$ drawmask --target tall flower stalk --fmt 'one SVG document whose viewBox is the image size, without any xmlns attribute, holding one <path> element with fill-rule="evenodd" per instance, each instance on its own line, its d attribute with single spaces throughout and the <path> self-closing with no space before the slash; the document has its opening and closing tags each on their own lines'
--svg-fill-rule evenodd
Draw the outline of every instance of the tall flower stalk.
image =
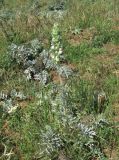
<svg viewBox="0 0 119 160">
<path fill-rule="evenodd" d="M 62 55 L 62 51 L 61 38 L 60 32 L 58 24 L 59 23 L 55 23 L 52 30 L 52 38 L 50 51 L 50 55 L 54 63 L 57 64 L 60 62 L 60 56 Z"/>
<path fill-rule="evenodd" d="M 57 65 L 57 70 L 59 68 L 59 64 L 61 56 L 63 52 L 62 52 L 61 37 L 58 23 L 55 23 L 53 27 L 51 35 L 52 37 L 51 45 L 50 52 L 50 56 L 52 60 L 54 63 L 55 64 Z M 59 74 L 60 84 L 62 84 L 62 79 L 60 75 Z"/>
</svg>

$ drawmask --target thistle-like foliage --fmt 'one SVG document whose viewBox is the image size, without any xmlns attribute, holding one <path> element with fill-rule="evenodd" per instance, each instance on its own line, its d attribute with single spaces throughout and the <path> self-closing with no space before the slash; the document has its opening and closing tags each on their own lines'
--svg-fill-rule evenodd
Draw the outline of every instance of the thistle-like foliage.
<svg viewBox="0 0 119 160">
<path fill-rule="evenodd" d="M 35 63 L 35 61 L 34 61 L 37 56 L 39 56 L 39 54 L 40 54 L 42 50 L 42 46 L 38 39 L 35 39 L 33 40 L 28 43 L 17 46 L 16 44 L 10 44 L 12 45 L 8 48 L 10 49 L 9 53 L 12 59 L 13 60 L 18 64 L 23 66 L 26 67 L 31 65 Z"/>
<path fill-rule="evenodd" d="M 41 83 L 45 85 L 47 83 L 49 76 L 47 71 L 44 70 L 38 74 L 35 74 L 34 77 L 35 80 L 39 80 Z"/>
<path fill-rule="evenodd" d="M 27 43 L 19 45 L 13 44 L 9 47 L 9 54 L 11 58 L 11 61 L 16 63 L 23 71 L 24 69 L 24 73 L 27 80 L 35 80 L 39 81 L 43 84 L 46 84 L 48 81 L 50 76 L 49 73 L 50 70 L 56 70 L 60 76 L 68 78 L 71 74 L 72 76 L 72 70 L 65 66 L 61 65 L 60 61 L 63 56 L 62 54 L 63 52 L 62 50 L 61 37 L 58 24 L 54 24 L 52 31 L 52 38 L 50 50 L 46 51 L 43 47 L 41 43 L 38 39 L 35 39 Z"/>
<path fill-rule="evenodd" d="M 65 3 L 67 3 L 63 0 L 64 1 L 58 1 L 54 6 L 54 4 L 49 6 L 49 10 L 52 11 L 57 11 L 61 10 L 61 11 L 65 9 Z"/>
<path fill-rule="evenodd" d="M 51 127 L 47 125 L 46 128 L 46 132 L 42 132 L 42 137 L 41 135 L 42 140 L 42 143 L 45 149 L 45 153 L 49 155 L 52 155 L 52 153 L 57 151 L 63 147 L 64 145 L 60 135 L 55 132 Z"/>
<path fill-rule="evenodd" d="M 0 93 L 0 100 L 4 100 L 8 98 L 8 95 L 6 94 L 2 91 Z"/>
<path fill-rule="evenodd" d="M 15 112 L 18 107 L 18 105 L 13 105 L 12 99 L 7 99 L 9 100 L 5 100 L 3 103 L 2 108 L 3 106 L 3 111 L 9 114 Z"/>
<path fill-rule="evenodd" d="M 57 66 L 57 70 L 58 74 L 62 76 L 63 77 L 67 78 L 73 74 L 73 73 L 72 69 L 64 65 L 60 66 Z"/>
<path fill-rule="evenodd" d="M 4 93 L 2 90 L 0 93 L 0 100 L 2 108 L 4 113 L 6 113 L 10 114 L 15 112 L 18 107 L 18 104 L 14 102 L 18 100 L 22 101 L 27 99 L 28 97 L 24 95 L 22 91 L 18 91 L 18 92 L 14 89 L 8 94 L 9 93 Z"/>
<path fill-rule="evenodd" d="M 93 127 L 89 127 L 81 123 L 79 123 L 78 126 L 80 130 L 81 130 L 84 135 L 89 136 L 89 138 L 94 138 L 96 136 L 96 132 L 95 132 Z"/>
<path fill-rule="evenodd" d="M 44 89 L 44 92 L 40 95 L 39 96 L 39 101 L 38 106 L 42 106 L 49 105 L 50 109 L 49 114 L 53 119 L 51 120 L 53 124 L 48 124 L 48 126 L 43 130 L 41 138 L 42 142 L 41 144 L 43 148 L 42 153 L 44 155 L 47 157 L 51 156 L 52 158 L 54 154 L 57 155 L 62 150 L 62 146 L 63 148 L 67 147 L 66 144 L 70 144 L 73 149 L 77 151 L 78 149 L 82 148 L 83 151 L 84 149 L 84 153 L 86 152 L 95 157 L 99 157 L 103 158 L 104 156 L 102 149 L 100 145 L 100 140 L 99 135 L 100 129 L 104 129 L 107 125 L 109 123 L 105 121 L 103 117 L 99 117 L 90 121 L 88 123 L 83 120 L 81 120 L 81 115 L 74 115 L 72 109 L 74 106 L 75 108 L 75 103 L 71 103 L 70 98 L 70 90 L 67 84 L 63 86 L 61 85 L 54 85 L 54 83 L 51 87 L 47 89 L 47 93 Z M 72 136 L 73 133 L 75 135 L 76 132 L 77 138 L 78 140 L 74 139 Z M 72 134 L 68 133 L 71 131 L 73 132 Z M 71 145 L 70 143 L 69 141 L 71 141 Z"/>
<path fill-rule="evenodd" d="M 27 95 L 26 97 L 22 91 L 17 92 L 15 89 L 13 89 L 10 94 L 11 98 L 16 99 L 14 98 L 18 98 L 20 100 L 26 100 L 27 99 Z"/>
</svg>

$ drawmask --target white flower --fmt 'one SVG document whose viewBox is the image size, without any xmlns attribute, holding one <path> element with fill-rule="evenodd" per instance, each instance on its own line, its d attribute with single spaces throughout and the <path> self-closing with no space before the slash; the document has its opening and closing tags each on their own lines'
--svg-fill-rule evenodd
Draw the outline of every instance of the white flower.
<svg viewBox="0 0 119 160">
<path fill-rule="evenodd" d="M 52 41 L 55 41 L 55 38 L 52 38 Z"/>
<path fill-rule="evenodd" d="M 51 58 L 54 59 L 55 58 L 54 54 L 51 54 Z"/>
<path fill-rule="evenodd" d="M 42 105 L 43 101 L 41 98 L 37 103 L 37 105 Z"/>
<path fill-rule="evenodd" d="M 32 78 L 30 74 L 31 73 L 29 73 L 26 78 L 27 80 L 31 80 Z"/>
<path fill-rule="evenodd" d="M 60 56 L 63 52 L 62 48 L 59 48 L 59 52 L 58 52 Z"/>
<path fill-rule="evenodd" d="M 31 80 L 32 79 L 29 69 L 27 69 L 23 72 L 26 74 L 26 78 L 27 80 Z"/>
<path fill-rule="evenodd" d="M 59 62 L 59 57 L 57 55 L 55 58 L 56 63 L 57 62 Z"/>
<path fill-rule="evenodd" d="M 51 48 L 52 50 L 56 48 L 55 47 L 54 45 L 51 45 Z"/>
<path fill-rule="evenodd" d="M 9 114 L 15 112 L 18 107 L 18 105 L 14 105 L 16 106 L 12 106 L 8 111 Z"/>
<path fill-rule="evenodd" d="M 29 74 L 29 69 L 27 69 L 23 72 L 26 74 Z"/>
<path fill-rule="evenodd" d="M 45 100 L 48 100 L 48 96 L 46 94 L 44 97 Z"/>
</svg>

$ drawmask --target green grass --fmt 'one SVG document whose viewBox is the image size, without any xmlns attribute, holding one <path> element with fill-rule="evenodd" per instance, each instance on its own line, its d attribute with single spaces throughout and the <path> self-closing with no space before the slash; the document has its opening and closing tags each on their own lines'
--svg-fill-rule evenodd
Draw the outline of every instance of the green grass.
<svg viewBox="0 0 119 160">
<path fill-rule="evenodd" d="M 77 63 L 81 61 L 83 61 L 91 57 L 92 56 L 100 54 L 104 54 L 106 52 L 104 48 L 99 48 L 99 45 L 95 46 L 94 44 L 90 44 L 86 42 L 82 42 L 80 45 L 74 46 L 70 44 L 67 42 L 65 45 L 64 51 L 66 55 L 67 58 L 70 62 Z"/>
<path fill-rule="evenodd" d="M 25 100 L 14 99 L 14 104 L 20 104 L 15 113 L 7 114 L 3 111 L 2 106 L 3 101 L 0 99 L 0 158 L 4 160 L 8 159 L 13 160 L 33 160 L 37 159 L 48 160 L 61 159 L 61 152 L 65 156 L 64 160 L 70 159 L 75 160 L 94 160 L 92 159 L 106 160 L 110 159 L 117 160 L 119 159 L 118 150 L 119 152 L 119 137 L 118 120 L 119 106 L 118 102 L 119 94 L 119 75 L 115 75 L 114 72 L 119 70 L 119 64 L 114 62 L 118 59 L 119 31 L 119 2 L 115 0 L 100 0 L 102 1 L 94 0 L 80 0 L 66 1 L 66 7 L 68 10 L 62 19 L 59 20 L 59 24 L 62 35 L 62 42 L 64 54 L 66 59 L 66 63 L 70 64 L 75 67 L 76 72 L 63 85 L 55 83 L 55 85 L 51 82 L 44 86 L 35 81 L 27 81 L 23 75 L 23 69 L 11 61 L 8 48 L 11 43 L 21 44 L 26 43 L 35 38 L 40 39 L 45 49 L 49 49 L 51 38 L 51 31 L 56 18 L 38 15 L 31 11 L 31 7 L 33 3 L 31 0 L 5 0 L 5 5 L 0 7 L 0 14 L 6 11 L 11 11 L 15 18 L 7 17 L 7 21 L 1 20 L 2 26 L 0 29 L 0 91 L 4 91 L 9 93 L 13 89 L 24 92 L 29 98 Z M 77 125 L 81 123 L 90 128 L 93 124 L 96 136 L 92 139 L 82 133 Z M 100 106 L 94 96 L 95 92 L 101 92 L 104 91 L 107 97 L 107 101 L 104 105 Z M 56 0 L 45 1 L 43 0 L 39 1 L 41 7 L 38 12 L 44 12 L 48 10 L 48 6 L 54 4 Z M 101 119 L 104 119 L 109 123 L 96 127 L 95 122 L 97 122 Z M 85 38 L 84 34 L 87 29 L 90 34 L 90 40 Z M 4 154 L 5 146 L 7 147 L 7 155 L 11 150 L 13 153 L 10 157 Z M 94 143 L 96 149 L 90 149 L 86 144 Z M 58 149 L 57 146 L 53 149 L 53 144 L 57 141 L 58 144 L 63 143 Z M 99 107 L 106 107 L 102 113 L 98 113 Z M 108 51 L 105 47 L 106 44 L 114 47 Z M 74 35 L 72 32 L 76 28 L 81 31 Z M 94 104 L 94 99 L 98 103 Z M 71 37 L 74 41 L 72 44 Z"/>
</svg>

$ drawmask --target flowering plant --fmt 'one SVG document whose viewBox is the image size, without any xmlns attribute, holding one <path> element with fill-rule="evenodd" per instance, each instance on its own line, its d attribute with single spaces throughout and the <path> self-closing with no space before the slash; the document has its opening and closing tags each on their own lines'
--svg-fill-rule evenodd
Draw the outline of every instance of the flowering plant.
<svg viewBox="0 0 119 160">
<path fill-rule="evenodd" d="M 55 23 L 52 30 L 52 38 L 50 51 L 50 55 L 52 59 L 54 62 L 55 63 L 57 64 L 60 60 L 60 56 L 61 56 L 63 52 L 62 51 L 61 38 L 59 28 L 57 23 Z"/>
</svg>

